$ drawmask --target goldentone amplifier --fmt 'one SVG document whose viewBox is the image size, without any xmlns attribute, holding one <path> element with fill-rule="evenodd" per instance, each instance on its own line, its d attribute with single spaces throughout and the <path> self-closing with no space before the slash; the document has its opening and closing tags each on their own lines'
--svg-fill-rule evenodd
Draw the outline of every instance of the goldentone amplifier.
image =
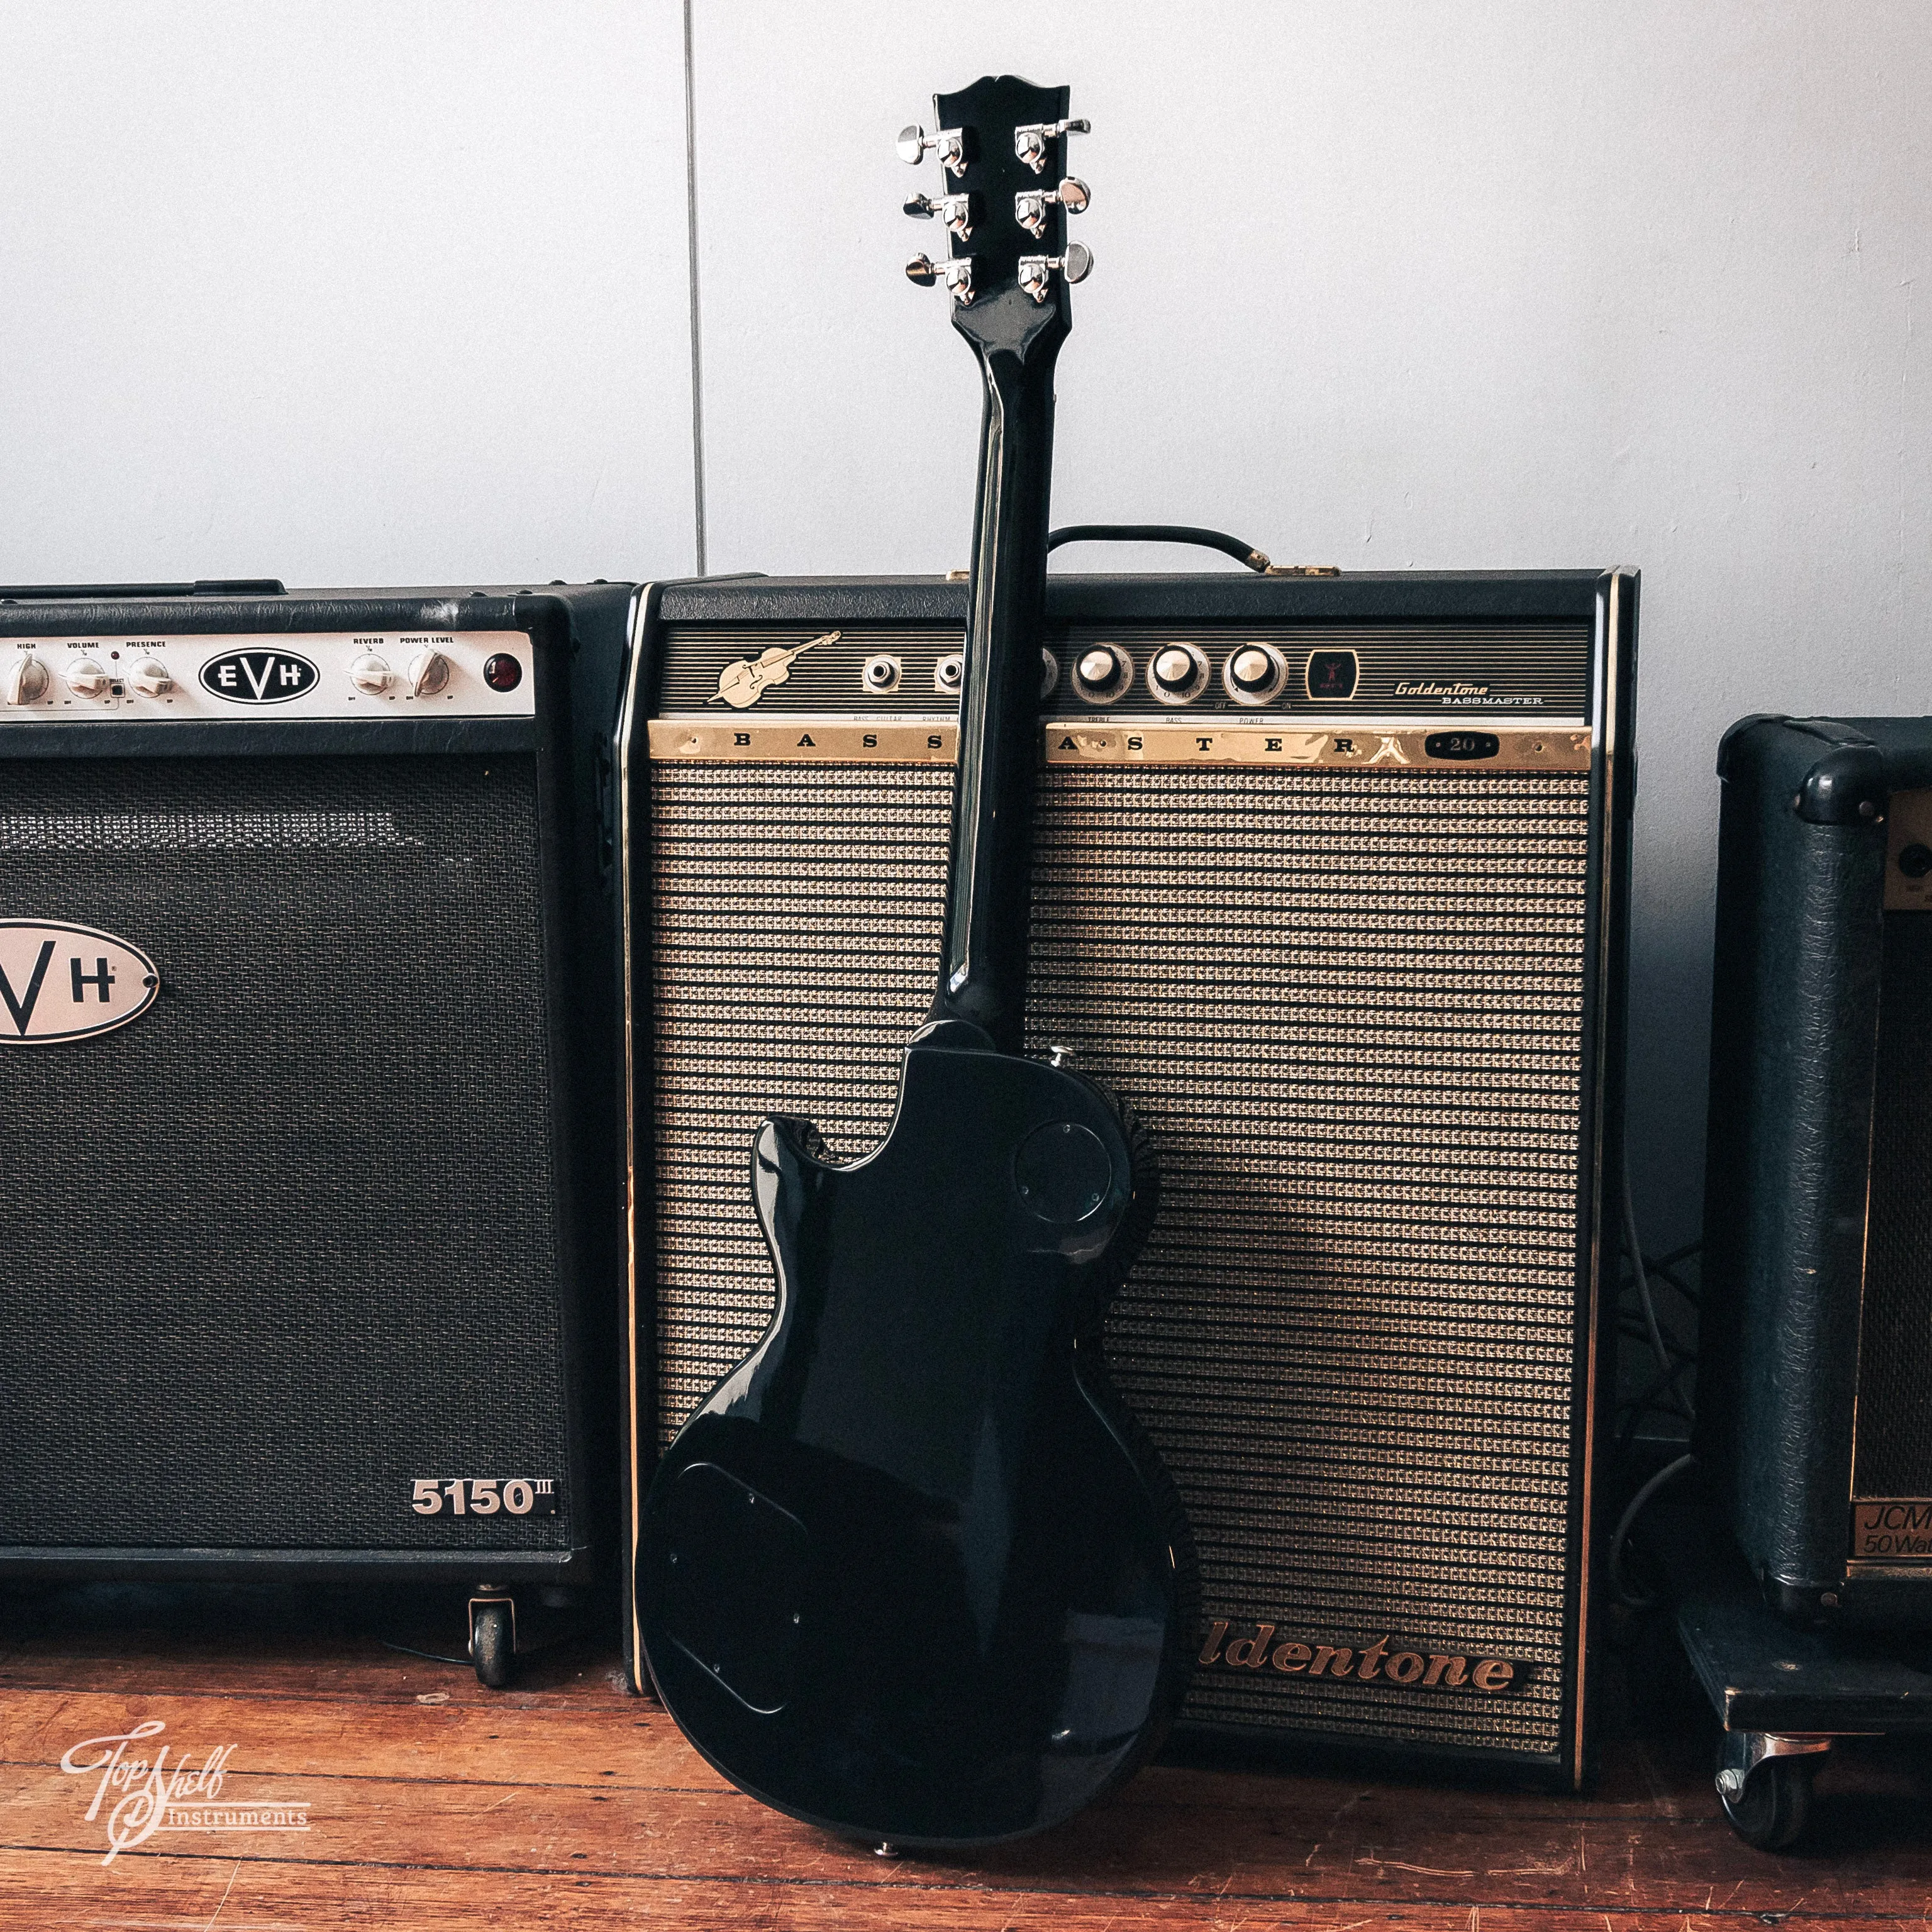
<svg viewBox="0 0 1932 1932">
<path fill-rule="evenodd" d="M 1028 1030 L 1034 1051 L 1064 1050 L 1145 1118 L 1160 1146 L 1162 1203 L 1150 1244 L 1107 1321 L 1107 1361 L 1184 1492 L 1202 1562 L 1204 1619 L 1184 1729 L 1198 1742 L 1339 1746 L 1580 1781 L 1594 1701 L 1592 1536 L 1608 1382 L 1606 1180 L 1617 1163 L 1637 582 L 1611 572 L 1053 578 L 1042 679 Z M 967 586 L 939 580 L 752 580 L 664 587 L 649 611 L 620 731 L 631 1106 L 630 1450 L 632 1510 L 657 1451 L 770 1321 L 772 1276 L 750 1202 L 752 1134 L 768 1112 L 808 1115 L 848 1160 L 884 1135 L 904 1039 L 923 1013 L 937 956 Z"/>
</svg>

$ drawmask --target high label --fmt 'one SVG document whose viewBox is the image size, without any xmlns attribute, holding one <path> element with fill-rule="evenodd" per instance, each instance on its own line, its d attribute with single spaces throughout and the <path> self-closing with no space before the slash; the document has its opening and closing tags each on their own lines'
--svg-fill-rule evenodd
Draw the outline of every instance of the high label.
<svg viewBox="0 0 1932 1932">
<path fill-rule="evenodd" d="M 154 963 L 140 950 L 110 934 L 78 925 L 0 920 L 0 1044 L 38 1044 L 77 1040 L 121 1027 L 143 1013 L 158 996 L 160 978 Z"/>
<path fill-rule="evenodd" d="M 203 687 L 218 698 L 251 705 L 280 703 L 300 696 L 315 686 L 320 674 L 310 659 L 291 652 L 269 649 L 241 649 L 213 657 L 204 664 L 200 676 Z"/>
</svg>

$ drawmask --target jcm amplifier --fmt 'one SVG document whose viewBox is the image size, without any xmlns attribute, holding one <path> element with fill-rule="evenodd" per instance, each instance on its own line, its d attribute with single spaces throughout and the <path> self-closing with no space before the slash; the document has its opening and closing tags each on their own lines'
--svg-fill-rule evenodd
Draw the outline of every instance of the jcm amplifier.
<svg viewBox="0 0 1932 1932">
<path fill-rule="evenodd" d="M 636 598 L 631 588 L 284 593 L 273 584 L 247 594 L 84 597 L 10 592 L 0 610 L 0 1073 L 11 1156 L 0 1270 L 0 1575 L 431 1578 L 513 1587 L 580 1581 L 614 1499 L 616 1377 L 589 1370 L 604 1354 L 619 1249 L 616 895 L 597 811 Z"/>
<path fill-rule="evenodd" d="M 1833 720 L 1758 717 L 1736 725 L 1724 740 L 1698 1409 L 1700 1455 L 1744 1551 L 1781 1613 L 1798 1623 L 1932 1626 L 1932 718 Z"/>
<path fill-rule="evenodd" d="M 1574 1781 L 1584 1769 L 1598 1398 L 1605 1392 L 1604 1176 L 1616 1139 L 1636 582 L 1618 573 L 1052 579 L 1042 686 L 1029 1028 L 1034 1048 L 1064 1048 L 1149 1121 L 1162 1156 L 1162 1202 L 1150 1244 L 1108 1317 L 1108 1364 L 1183 1490 L 1200 1555 L 1204 1617 L 1185 1726 L 1202 1738 L 1355 1746 Z M 772 1277 L 750 1204 L 752 1135 L 767 1111 L 809 1116 L 842 1157 L 860 1156 L 886 1129 L 901 1045 L 926 1010 L 938 956 L 965 586 L 932 581 L 751 581 L 665 589 L 648 626 L 626 738 L 633 1102 L 632 1480 L 770 1320 Z"/>
</svg>

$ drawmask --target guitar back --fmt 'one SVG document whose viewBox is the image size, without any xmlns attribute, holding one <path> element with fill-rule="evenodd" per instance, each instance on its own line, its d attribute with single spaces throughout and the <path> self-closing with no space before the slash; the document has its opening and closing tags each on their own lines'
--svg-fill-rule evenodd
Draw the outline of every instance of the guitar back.
<svg viewBox="0 0 1932 1932">
<path fill-rule="evenodd" d="M 1190 1649 L 1171 1489 L 1098 1373 L 1098 1318 L 1153 1205 L 1128 1128 L 1102 1092 L 1070 1070 L 1011 1056 L 916 1045 L 908 1051 L 898 1114 L 885 1143 L 852 1167 L 827 1165 L 801 1123 L 769 1121 L 756 1143 L 757 1202 L 778 1276 L 777 1314 L 765 1340 L 686 1426 L 652 1486 L 638 1586 L 649 1655 L 666 1704 L 718 1768 L 757 1797 L 812 1820 L 907 1843 L 970 1843 L 1036 1829 L 1068 1815 L 1132 1767 L 1170 1714 Z"/>
</svg>

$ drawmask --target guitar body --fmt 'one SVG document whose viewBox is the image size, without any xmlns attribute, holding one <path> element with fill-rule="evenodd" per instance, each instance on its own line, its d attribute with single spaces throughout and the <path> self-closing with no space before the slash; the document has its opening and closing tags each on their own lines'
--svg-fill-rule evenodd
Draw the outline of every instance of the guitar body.
<svg viewBox="0 0 1932 1932">
<path fill-rule="evenodd" d="M 1192 1647 L 1174 1492 L 1104 1382 L 1094 1331 L 1152 1206 L 1129 1130 L 1104 1093 L 1069 1070 L 1004 1054 L 916 1043 L 907 1051 L 898 1112 L 886 1140 L 853 1166 L 826 1164 L 803 1122 L 768 1120 L 754 1147 L 755 1198 L 778 1276 L 777 1312 L 765 1340 L 686 1424 L 650 1492 L 638 1584 L 646 1648 L 666 1706 L 718 1769 L 756 1797 L 808 1821 L 910 1845 L 982 1843 L 1054 1824 L 1130 1771 L 1158 1740 L 1178 1698 Z"/>
<path fill-rule="evenodd" d="M 1022 1056 L 1055 357 L 1070 326 L 1066 284 L 1086 273 L 1088 252 L 1064 240 L 1064 213 L 1086 206 L 1084 184 L 1062 176 L 1067 94 L 1002 76 L 935 100 L 940 131 L 900 137 L 908 160 L 939 150 L 945 196 L 914 197 L 907 212 L 947 220 L 953 322 L 979 357 L 985 398 L 944 947 L 932 1014 L 907 1048 L 897 1114 L 880 1147 L 848 1166 L 830 1163 L 808 1123 L 767 1120 L 753 1148 L 754 1198 L 776 1272 L 776 1316 L 766 1337 L 685 1425 L 657 1469 L 640 1516 L 634 1587 L 644 1652 L 666 1706 L 701 1753 L 747 1792 L 812 1822 L 905 1846 L 964 1846 L 1044 1828 L 1090 1802 L 1156 1748 L 1183 1694 L 1196 1639 L 1192 1550 L 1176 1492 L 1103 1377 L 1099 1323 L 1154 1213 L 1152 1159 L 1102 1090 L 1064 1066 Z M 921 254 L 908 274 L 931 285 L 943 272 Z M 770 652 L 745 676 L 783 677 Z"/>
</svg>

